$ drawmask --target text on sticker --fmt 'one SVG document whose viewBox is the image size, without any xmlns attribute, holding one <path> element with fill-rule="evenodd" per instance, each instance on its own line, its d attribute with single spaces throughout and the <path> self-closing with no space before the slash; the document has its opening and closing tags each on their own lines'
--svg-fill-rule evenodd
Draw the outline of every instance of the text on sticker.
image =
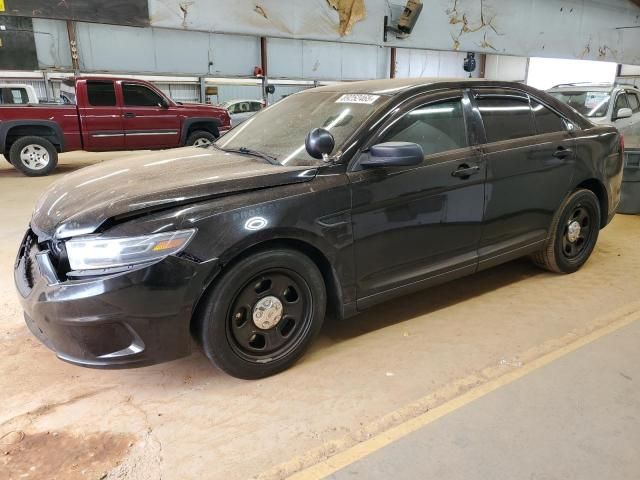
<svg viewBox="0 0 640 480">
<path fill-rule="evenodd" d="M 367 104 L 372 104 L 380 97 L 379 95 L 363 94 L 344 94 L 336 100 L 336 103 L 344 103 Z"/>
</svg>

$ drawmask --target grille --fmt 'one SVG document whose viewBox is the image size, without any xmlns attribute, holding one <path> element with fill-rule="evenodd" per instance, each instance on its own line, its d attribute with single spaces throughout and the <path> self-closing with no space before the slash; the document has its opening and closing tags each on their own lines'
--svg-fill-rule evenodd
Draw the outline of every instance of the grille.
<svg viewBox="0 0 640 480">
<path fill-rule="evenodd" d="M 16 278 L 19 282 L 18 288 L 23 293 L 28 293 L 32 288 L 38 275 L 36 255 L 39 252 L 36 237 L 31 230 L 28 230 L 25 236 L 19 252 L 16 267 L 17 273 Z"/>
</svg>

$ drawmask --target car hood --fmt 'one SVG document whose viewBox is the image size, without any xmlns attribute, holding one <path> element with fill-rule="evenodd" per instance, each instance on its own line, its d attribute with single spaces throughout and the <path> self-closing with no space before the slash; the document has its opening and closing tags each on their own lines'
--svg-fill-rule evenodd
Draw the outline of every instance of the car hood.
<svg viewBox="0 0 640 480">
<path fill-rule="evenodd" d="M 223 152 L 214 148 L 186 147 L 108 161 L 73 172 L 52 185 L 40 198 L 34 211 L 30 227 L 41 238 L 63 238 L 95 232 L 107 219 L 137 212 L 159 210 L 200 200 L 249 190 L 303 182 L 312 179 L 316 173 L 316 168 L 272 165 L 259 158 Z"/>
</svg>

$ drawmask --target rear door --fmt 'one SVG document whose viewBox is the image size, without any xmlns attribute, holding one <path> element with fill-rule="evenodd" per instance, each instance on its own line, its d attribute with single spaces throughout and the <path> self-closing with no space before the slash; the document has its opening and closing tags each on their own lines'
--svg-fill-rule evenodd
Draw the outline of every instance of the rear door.
<svg viewBox="0 0 640 480">
<path fill-rule="evenodd" d="M 125 148 L 123 125 L 115 88 L 114 81 L 110 80 L 87 80 L 79 94 L 83 96 L 83 100 L 78 103 L 78 110 L 82 127 L 82 135 L 84 148 L 91 151 L 100 151 L 119 150 Z"/>
<path fill-rule="evenodd" d="M 546 238 L 554 214 L 570 188 L 574 169 L 574 141 L 570 132 L 571 126 L 553 110 L 537 99 L 530 100 L 527 94 L 519 91 L 487 88 L 474 90 L 474 100 L 483 120 L 486 138 L 483 148 L 487 164 L 487 177 L 484 225 L 479 250 L 479 267 L 485 268 L 537 249 Z"/>
<path fill-rule="evenodd" d="M 423 163 L 416 167 L 398 167 L 358 168 L 357 159 L 349 174 L 352 191 L 352 216 L 357 274 L 358 308 L 364 308 L 393 295 L 396 289 L 419 288 L 474 272 L 477 265 L 477 249 L 482 227 L 485 167 L 478 147 L 473 145 L 470 123 L 466 114 L 470 107 L 468 100 L 460 90 L 445 93 L 425 95 L 404 105 L 381 127 L 372 144 L 399 141 L 416 143 L 422 146 L 425 154 Z"/>
<path fill-rule="evenodd" d="M 180 143 L 180 126 L 181 120 L 176 109 L 166 104 L 166 100 L 157 92 L 146 85 L 130 81 L 121 81 L 122 107 L 122 115 L 125 134 L 125 144 L 128 149 L 160 148 L 177 147 Z"/>
</svg>

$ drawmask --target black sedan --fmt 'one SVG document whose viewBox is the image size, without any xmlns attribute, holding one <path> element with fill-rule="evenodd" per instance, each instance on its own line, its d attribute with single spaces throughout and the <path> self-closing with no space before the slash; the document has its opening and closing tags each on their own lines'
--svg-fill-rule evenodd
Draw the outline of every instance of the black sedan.
<svg viewBox="0 0 640 480">
<path fill-rule="evenodd" d="M 301 356 L 319 330 L 327 313 L 344 319 L 387 299 L 464 276 L 528 254 L 541 267 L 560 273 L 573 273 L 588 260 L 601 230 L 613 217 L 620 195 L 624 138 L 611 126 L 597 126 L 547 94 L 517 83 L 462 80 L 403 79 L 357 82 L 312 89 L 291 96 L 252 117 L 207 148 L 190 147 L 106 162 L 65 176 L 41 197 L 17 256 L 15 279 L 29 329 L 63 360 L 88 367 L 134 367 L 175 359 L 190 354 L 192 336 L 200 343 L 209 360 L 233 376 L 257 379 L 284 370 Z"/>
</svg>

